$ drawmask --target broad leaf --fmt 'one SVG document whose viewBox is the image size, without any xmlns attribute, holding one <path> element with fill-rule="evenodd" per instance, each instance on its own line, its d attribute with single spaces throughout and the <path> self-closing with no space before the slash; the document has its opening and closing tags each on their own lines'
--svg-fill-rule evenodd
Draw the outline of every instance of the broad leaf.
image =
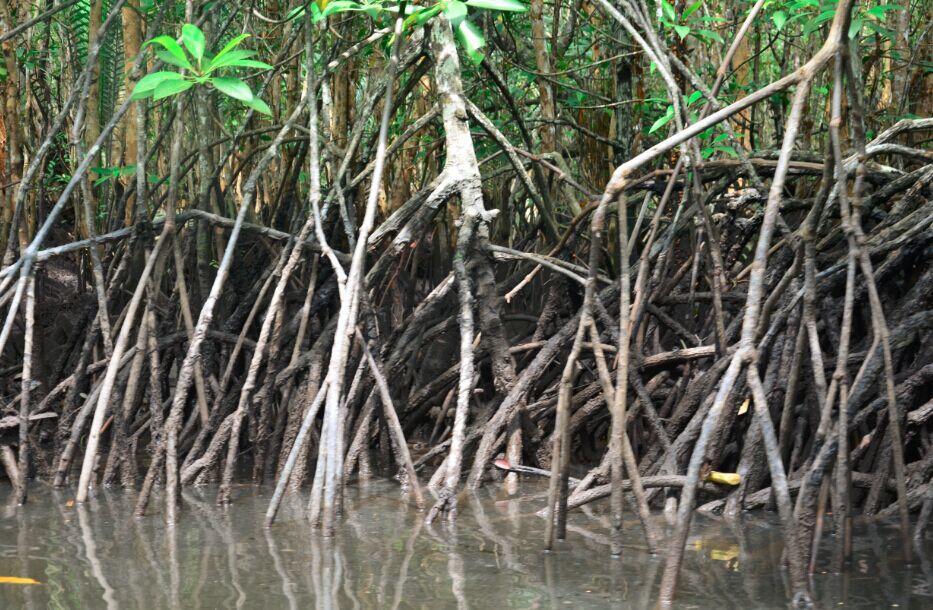
<svg viewBox="0 0 933 610">
<path fill-rule="evenodd" d="M 674 29 L 682 41 L 690 32 L 691 30 L 690 26 L 680 25 L 674 25 Z"/>
<path fill-rule="evenodd" d="M 787 14 L 783 11 L 777 11 L 772 15 L 772 19 L 778 31 L 782 30 L 788 19 Z"/>
<path fill-rule="evenodd" d="M 224 67 L 248 67 L 266 70 L 271 69 L 273 66 L 261 61 L 246 59 L 242 60 L 235 60 L 224 65 Z"/>
<path fill-rule="evenodd" d="M 185 80 L 170 80 L 160 83 L 153 91 L 153 100 L 157 100 L 177 94 L 187 90 L 195 84 L 191 81 Z"/>
<path fill-rule="evenodd" d="M 714 146 L 714 150 L 724 153 L 736 159 L 738 156 L 737 152 L 731 147 L 722 145 Z"/>
<path fill-rule="evenodd" d="M 663 15 L 671 22 L 675 22 L 677 19 L 676 15 L 675 10 L 671 4 L 665 0 L 661 0 L 661 6 Z"/>
<path fill-rule="evenodd" d="M 211 84 L 217 89 L 223 93 L 229 96 L 242 101 L 248 101 L 253 98 L 253 94 L 249 86 L 241 79 L 229 77 L 218 77 L 210 79 Z"/>
<path fill-rule="evenodd" d="M 667 111 L 665 114 L 653 123 L 648 132 L 650 134 L 659 129 L 665 125 L 673 119 L 674 115 L 674 111 L 673 106 L 668 106 Z"/>
<path fill-rule="evenodd" d="M 188 69 L 192 69 L 193 67 L 179 44 L 172 38 L 166 35 L 161 35 L 147 42 L 144 46 L 155 44 L 161 45 L 167 53 L 161 53 L 157 50 L 157 55 L 164 61 L 176 66 Z"/>
<path fill-rule="evenodd" d="M 359 3 L 348 0 L 333 0 L 327 4 L 320 15 L 322 19 L 327 17 L 330 15 L 338 13 L 365 10 Z"/>
<path fill-rule="evenodd" d="M 695 11 L 699 9 L 703 2 L 703 0 L 698 0 L 685 9 L 683 13 L 683 18 L 685 19 L 695 12 Z"/>
<path fill-rule="evenodd" d="M 221 55 L 216 56 L 204 69 L 206 73 L 222 67 L 228 67 L 234 65 L 235 62 L 247 59 L 255 55 L 257 52 L 250 50 L 238 49 L 229 51 Z"/>
<path fill-rule="evenodd" d="M 697 31 L 696 35 L 719 43 L 723 45 L 724 41 L 723 38 L 716 32 L 708 29 L 701 29 Z"/>
<path fill-rule="evenodd" d="M 257 97 L 254 97 L 249 100 L 244 100 L 244 103 L 251 108 L 263 114 L 271 116 L 272 114 L 271 110 L 268 106 L 264 101 Z"/>
<path fill-rule="evenodd" d="M 132 94 L 132 99 L 142 99 L 151 95 L 158 85 L 166 81 L 173 80 L 182 80 L 185 78 L 180 74 L 175 72 L 165 71 L 158 71 L 145 76 L 137 82 Z"/>
<path fill-rule="evenodd" d="M 863 27 L 863 22 L 861 18 L 855 18 L 851 21 L 848 33 L 848 38 L 852 39 L 856 38 L 861 31 Z"/>
<path fill-rule="evenodd" d="M 892 11 L 897 11 L 904 10 L 904 7 L 900 6 L 892 5 L 880 5 L 868 9 L 867 14 L 879 19 L 883 18 L 885 12 Z"/>
<path fill-rule="evenodd" d="M 211 62 L 212 63 L 216 61 L 232 50 L 236 47 L 244 40 L 251 35 L 243 33 L 237 36 L 232 39 L 216 54 Z"/>
<path fill-rule="evenodd" d="M 427 9 L 422 9 L 408 16 L 403 23 L 403 27 L 406 29 L 419 27 L 438 14 L 443 10 L 442 5 L 437 4 Z"/>
<path fill-rule="evenodd" d="M 192 24 L 184 24 L 182 27 L 182 42 L 194 58 L 199 62 L 203 59 L 205 46 L 205 38 L 203 32 L 196 26 Z"/>
<path fill-rule="evenodd" d="M 467 5 L 459 0 L 450 0 L 446 5 L 444 12 L 445 15 L 450 22 L 453 28 L 457 28 L 462 21 L 467 17 Z"/>
<path fill-rule="evenodd" d="M 528 6 L 518 0 L 465 0 L 465 3 L 471 7 L 490 10 L 513 12 L 527 12 Z"/>
<path fill-rule="evenodd" d="M 480 51 L 486 44 L 482 33 L 477 26 L 468 20 L 463 20 L 458 27 L 456 31 L 459 39 L 470 60 L 475 64 L 480 64 L 484 58 L 484 54 Z"/>
</svg>

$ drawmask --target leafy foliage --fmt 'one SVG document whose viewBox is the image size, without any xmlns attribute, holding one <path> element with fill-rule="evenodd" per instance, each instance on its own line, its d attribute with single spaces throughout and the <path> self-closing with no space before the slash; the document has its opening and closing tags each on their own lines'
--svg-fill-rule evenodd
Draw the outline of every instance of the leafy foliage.
<svg viewBox="0 0 933 610">
<path fill-rule="evenodd" d="M 220 71 L 233 68 L 253 68 L 263 70 L 272 69 L 270 65 L 252 58 L 257 52 L 237 48 L 249 36 L 245 33 L 235 37 L 213 56 L 206 54 L 206 40 L 204 34 L 196 25 L 186 24 L 182 26 L 181 45 L 169 35 L 160 35 L 147 42 L 145 46 L 158 45 L 155 54 L 164 62 L 185 71 L 181 72 L 163 70 L 150 73 L 137 82 L 132 95 L 133 99 L 151 98 L 157 100 L 184 92 L 198 84 L 208 84 L 221 93 L 242 102 L 247 106 L 264 114 L 271 115 L 271 110 L 263 100 L 254 95 L 248 84 L 240 78 L 218 75 Z"/>
</svg>

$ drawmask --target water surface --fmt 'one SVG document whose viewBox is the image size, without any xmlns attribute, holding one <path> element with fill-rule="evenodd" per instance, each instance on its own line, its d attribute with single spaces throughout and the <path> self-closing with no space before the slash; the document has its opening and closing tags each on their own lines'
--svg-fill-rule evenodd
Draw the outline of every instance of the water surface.
<svg viewBox="0 0 933 610">
<path fill-rule="evenodd" d="M 230 510 L 216 508 L 213 489 L 186 490 L 181 523 L 169 530 L 158 513 L 140 520 L 132 517 L 134 494 L 100 488 L 86 506 L 74 506 L 72 490 L 57 492 L 35 483 L 26 508 L 11 506 L 9 487 L 0 487 L 0 576 L 28 577 L 40 582 L 36 585 L 0 584 L 0 608 L 328 608 L 648 608 L 655 603 L 662 560 L 647 553 L 634 514 L 626 518 L 628 543 L 622 559 L 609 558 L 605 502 L 571 513 L 567 540 L 553 553 L 541 552 L 544 521 L 534 513 L 544 505 L 542 481 L 523 482 L 522 495 L 513 499 L 492 488 L 463 498 L 456 526 L 440 523 L 422 525 L 422 515 L 410 509 L 393 482 L 379 481 L 348 490 L 346 515 L 334 539 L 325 542 L 304 520 L 305 495 L 286 498 L 276 524 L 268 530 L 261 527 L 270 489 L 239 486 Z M 766 515 L 746 517 L 741 525 L 697 516 L 687 547 L 677 601 L 682 608 L 785 608 L 786 573 L 780 568 L 782 543 L 775 522 Z M 914 566 L 903 565 L 896 531 L 889 526 L 858 526 L 853 564 L 848 574 L 834 574 L 822 567 L 814 577 L 814 591 L 820 607 L 933 607 L 933 540 L 926 540 Z"/>
</svg>

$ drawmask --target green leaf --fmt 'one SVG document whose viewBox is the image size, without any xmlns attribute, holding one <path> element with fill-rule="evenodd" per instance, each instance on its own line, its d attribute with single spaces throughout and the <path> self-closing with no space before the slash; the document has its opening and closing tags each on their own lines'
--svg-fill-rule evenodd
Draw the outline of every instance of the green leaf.
<svg viewBox="0 0 933 610">
<path fill-rule="evenodd" d="M 242 101 L 248 101 L 253 98 L 253 94 L 250 88 L 245 82 L 238 78 L 226 77 L 216 77 L 210 79 L 210 82 L 216 89 L 229 96 Z"/>
<path fill-rule="evenodd" d="M 210 63 L 214 63 L 236 47 L 244 40 L 251 35 L 245 33 L 237 36 L 230 40 L 213 58 Z"/>
<path fill-rule="evenodd" d="M 255 55 L 256 51 L 241 49 L 228 51 L 222 55 L 217 56 L 206 66 L 205 71 L 211 71 L 223 67 L 228 67 L 234 64 L 235 62 L 249 58 Z"/>
<path fill-rule="evenodd" d="M 665 125 L 673 119 L 674 115 L 674 111 L 673 106 L 669 106 L 665 114 L 653 123 L 648 132 L 650 134 L 659 129 Z"/>
<path fill-rule="evenodd" d="M 676 13 L 672 5 L 665 0 L 661 0 L 661 4 L 662 12 L 665 17 L 672 22 L 677 21 Z"/>
<path fill-rule="evenodd" d="M 703 93 L 700 91 L 694 91 L 689 97 L 686 106 L 690 106 L 703 96 Z"/>
<path fill-rule="evenodd" d="M 132 99 L 142 99 L 151 95 L 158 85 L 166 81 L 173 80 L 182 80 L 185 78 L 180 74 L 175 72 L 165 71 L 158 71 L 147 75 L 142 78 L 137 82 L 132 94 Z"/>
<path fill-rule="evenodd" d="M 273 66 L 261 61 L 246 59 L 244 60 L 236 60 L 226 63 L 224 67 L 250 67 L 265 70 L 272 69 Z"/>
<path fill-rule="evenodd" d="M 272 114 L 271 110 L 268 106 L 264 101 L 257 97 L 253 97 L 249 100 L 243 100 L 244 104 L 257 111 L 263 114 L 271 116 Z"/>
<path fill-rule="evenodd" d="M 372 19 L 376 19 L 380 13 L 385 9 L 379 4 L 370 4 L 364 4 L 362 8 Z"/>
<path fill-rule="evenodd" d="M 475 64 L 480 64 L 484 58 L 484 54 L 480 51 L 486 44 L 482 32 L 471 21 L 464 19 L 459 25 L 456 31 L 457 35 L 469 58 Z"/>
<path fill-rule="evenodd" d="M 817 16 L 807 22 L 803 30 L 803 34 L 807 35 L 817 30 L 821 24 L 831 19 L 835 16 L 835 9 L 830 9 L 824 11 Z"/>
<path fill-rule="evenodd" d="M 438 14 L 443 10 L 443 6 L 441 4 L 437 4 L 427 9 L 421 9 L 407 16 L 403 24 L 404 29 L 415 28 L 419 27 Z"/>
<path fill-rule="evenodd" d="M 718 145 L 713 147 L 716 151 L 722 152 L 736 159 L 738 156 L 737 152 L 731 147 L 722 145 Z"/>
<path fill-rule="evenodd" d="M 322 19 L 327 17 L 330 15 L 343 12 L 360 11 L 364 10 L 362 6 L 359 3 L 348 0 L 333 0 L 326 5 L 321 14 Z"/>
<path fill-rule="evenodd" d="M 153 90 L 153 101 L 157 100 L 183 92 L 191 88 L 195 84 L 191 81 L 185 80 L 169 80 L 161 83 Z"/>
<path fill-rule="evenodd" d="M 192 24 L 184 24 L 182 27 L 182 41 L 185 46 L 193 57 L 199 62 L 203 59 L 205 44 L 205 38 L 203 32 L 196 26 Z"/>
<path fill-rule="evenodd" d="M 172 38 L 166 35 L 161 35 L 146 42 L 144 46 L 155 44 L 161 45 L 167 53 L 161 53 L 157 50 L 156 54 L 164 61 L 176 66 L 188 69 L 192 69 L 193 67 L 179 44 Z"/>
<path fill-rule="evenodd" d="M 446 5 L 444 13 L 453 28 L 457 28 L 462 21 L 467 17 L 467 5 L 459 0 L 450 0 Z"/>
<path fill-rule="evenodd" d="M 856 38 L 861 31 L 863 26 L 863 22 L 861 18 L 853 18 L 850 24 L 848 32 L 848 38 L 852 39 Z"/>
<path fill-rule="evenodd" d="M 687 8 L 685 10 L 683 14 L 683 18 L 686 19 L 697 10 L 699 9 L 703 2 L 703 0 L 698 0 Z"/>
<path fill-rule="evenodd" d="M 682 41 L 690 32 L 691 30 L 690 26 L 681 25 L 674 25 L 674 29 L 679 36 Z"/>
<path fill-rule="evenodd" d="M 697 36 L 723 44 L 724 42 L 723 38 L 716 32 L 708 29 L 701 29 L 696 32 Z"/>
<path fill-rule="evenodd" d="M 867 14 L 878 19 L 883 19 L 886 12 L 891 11 L 895 11 L 904 10 L 904 7 L 900 6 L 892 5 L 880 5 L 868 9 Z"/>
<path fill-rule="evenodd" d="M 472 7 L 482 9 L 502 11 L 513 12 L 525 12 L 529 9 L 526 5 L 518 0 L 465 0 L 466 4 Z"/>
<path fill-rule="evenodd" d="M 718 135 L 712 140 L 713 145 L 724 141 L 728 139 L 729 138 L 729 134 L 727 133 L 723 133 Z"/>
<path fill-rule="evenodd" d="M 787 14 L 783 11 L 779 10 L 772 14 L 772 20 L 776 27 L 778 31 L 782 30 L 788 19 Z"/>
</svg>

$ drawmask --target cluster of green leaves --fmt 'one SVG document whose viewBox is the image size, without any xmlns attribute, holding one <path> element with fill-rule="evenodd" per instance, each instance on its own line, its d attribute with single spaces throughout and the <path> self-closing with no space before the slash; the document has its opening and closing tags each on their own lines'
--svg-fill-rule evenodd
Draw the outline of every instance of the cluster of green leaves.
<svg viewBox="0 0 933 610">
<path fill-rule="evenodd" d="M 247 83 L 240 78 L 217 75 L 222 71 L 233 68 L 250 68 L 266 70 L 273 66 L 252 58 L 257 52 L 236 48 L 250 35 L 242 34 L 235 37 L 213 56 L 205 54 L 206 41 L 203 32 L 194 24 L 184 24 L 181 38 L 184 49 L 173 37 L 166 35 L 156 36 L 145 45 L 157 45 L 156 54 L 165 63 L 181 68 L 186 72 L 159 71 L 148 74 L 137 83 L 132 94 L 133 99 L 151 98 L 157 100 L 184 92 L 197 84 L 207 84 L 224 94 L 263 114 L 272 115 L 268 105 L 254 94 Z"/>
<path fill-rule="evenodd" d="M 130 164 L 132 165 L 104 167 L 94 167 L 90 170 L 98 176 L 94 182 L 94 186 L 98 186 L 115 179 L 134 176 L 136 172 L 136 164 Z M 160 179 L 156 174 L 150 174 L 146 176 L 149 183 L 158 183 Z"/>
<path fill-rule="evenodd" d="M 697 12 L 705 0 L 697 0 L 685 8 L 682 14 L 678 16 L 673 6 L 665 0 L 661 0 L 661 14 L 660 23 L 666 27 L 674 30 L 681 40 L 690 35 L 707 42 L 716 42 L 722 44 L 724 40 L 717 32 L 709 28 L 711 23 L 727 21 L 723 18 L 701 15 Z"/>
<path fill-rule="evenodd" d="M 832 20 L 836 11 L 837 0 L 775 0 L 769 4 L 774 10 L 770 18 L 779 32 L 796 21 L 802 25 L 801 34 L 808 35 L 817 31 L 824 24 Z M 882 25 L 887 12 L 892 11 L 904 10 L 904 7 L 891 4 L 868 6 L 864 3 L 859 3 L 853 16 L 848 34 L 853 39 L 865 29 L 871 34 L 886 39 L 893 39 L 895 33 Z"/>
<path fill-rule="evenodd" d="M 705 160 L 717 152 L 723 153 L 733 157 L 739 156 L 734 149 L 723 142 L 728 139 L 728 134 L 722 133 L 715 135 L 715 129 L 711 128 L 701 133 L 697 137 L 701 144 L 701 155 Z M 686 99 L 685 104 L 689 117 L 690 122 L 696 122 L 699 118 L 695 106 L 703 97 L 702 92 L 696 90 Z M 674 117 L 674 105 L 667 105 L 665 112 L 650 126 L 647 133 L 651 134 L 669 123 Z M 648 100 L 656 103 L 663 102 L 663 98 L 655 98 Z"/>
<path fill-rule="evenodd" d="M 313 22 L 317 22 L 335 14 L 349 12 L 365 12 L 375 19 L 383 12 L 398 14 L 403 9 L 405 15 L 404 28 L 408 30 L 421 27 L 438 15 L 443 13 L 450 23 L 467 57 L 477 65 L 485 58 L 482 50 L 486 43 L 481 29 L 469 19 L 469 7 L 477 9 L 519 13 L 526 12 L 529 8 L 519 0 L 444 0 L 431 4 L 422 5 L 404 3 L 404 10 L 401 3 L 386 4 L 379 0 L 360 3 L 352 0 L 319 0 L 310 4 L 308 9 Z M 305 7 L 302 6 L 292 10 L 288 18 L 295 18 L 305 14 Z"/>
</svg>

